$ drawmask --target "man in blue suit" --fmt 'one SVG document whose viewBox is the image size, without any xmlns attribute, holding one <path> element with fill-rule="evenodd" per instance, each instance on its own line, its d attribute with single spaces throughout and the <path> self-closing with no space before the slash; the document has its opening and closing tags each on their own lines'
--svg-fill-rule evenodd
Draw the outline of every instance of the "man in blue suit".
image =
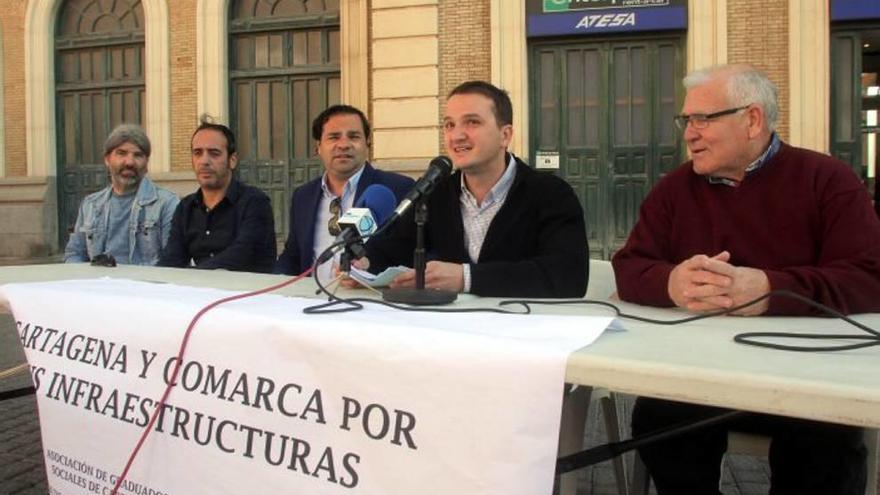
<svg viewBox="0 0 880 495">
<path fill-rule="evenodd" d="M 337 221 L 340 215 L 353 206 L 367 186 L 378 184 L 388 187 L 394 194 L 399 202 L 414 184 L 413 180 L 405 176 L 376 169 L 367 162 L 370 143 L 370 126 L 363 112 L 349 105 L 334 105 L 322 112 L 313 122 L 312 135 L 316 143 L 316 151 L 323 163 L 326 172 L 322 176 L 308 182 L 295 190 L 292 196 L 289 215 L 290 222 L 289 233 L 285 246 L 275 265 L 274 272 L 291 275 L 302 273 L 312 265 L 317 255 L 331 244 L 340 232 Z M 326 280 L 332 269 L 331 262 L 319 267 L 321 280 Z"/>
</svg>

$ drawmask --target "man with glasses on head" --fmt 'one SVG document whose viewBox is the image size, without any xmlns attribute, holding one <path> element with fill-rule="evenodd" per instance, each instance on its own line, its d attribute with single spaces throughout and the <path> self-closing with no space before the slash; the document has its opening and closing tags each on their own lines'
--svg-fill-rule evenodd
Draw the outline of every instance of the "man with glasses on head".
<svg viewBox="0 0 880 495">
<path fill-rule="evenodd" d="M 325 171 L 321 177 L 311 180 L 294 191 L 291 200 L 289 217 L 290 225 L 288 237 L 284 248 L 275 265 L 275 273 L 294 275 L 304 272 L 313 264 L 317 255 L 330 246 L 341 231 L 337 222 L 340 215 L 353 206 L 368 185 L 378 184 L 386 186 L 392 191 L 399 202 L 414 184 L 412 179 L 401 175 L 376 169 L 367 161 L 371 136 L 369 123 L 361 110 L 348 105 L 334 105 L 325 110 L 314 119 L 312 127 L 312 135 L 315 141 L 316 153 L 321 159 Z M 332 270 L 332 264 L 328 263 L 320 266 L 321 280 L 326 280 Z"/>
<path fill-rule="evenodd" d="M 193 267 L 203 269 L 224 269 L 236 271 L 270 272 L 275 259 L 276 250 L 273 214 L 268 196 L 257 188 L 243 184 L 232 176 L 238 162 L 234 135 L 227 126 L 214 123 L 203 117 L 191 140 L 191 157 L 193 169 L 200 187 L 181 201 L 174 215 L 171 236 L 159 262 L 159 266 L 180 267 Z"/>
<path fill-rule="evenodd" d="M 732 308 L 782 288 L 847 313 L 880 312 L 880 225 L 865 188 L 847 165 L 831 157 L 782 143 L 774 131 L 778 113 L 777 90 L 764 74 L 746 65 L 715 67 L 694 72 L 683 80 L 687 91 L 682 115 L 676 117 L 692 159 L 660 180 L 642 204 L 639 219 L 624 247 L 612 258 L 620 299 L 651 306 L 676 306 L 698 313 Z M 865 452 L 859 428 L 755 414 L 639 449 L 660 494 L 719 494 L 720 461 L 726 446 L 727 428 L 771 436 L 772 494 L 862 494 L 866 482 Z M 718 414 L 720 409 L 639 397 L 633 413 L 633 435 Z M 814 308 L 793 299 L 773 296 L 735 312 L 740 315 L 815 315 Z"/>
<path fill-rule="evenodd" d="M 65 250 L 64 262 L 84 262 L 93 260 L 100 255 L 107 255 L 119 264 L 154 265 L 158 261 L 160 252 L 169 237 L 172 217 L 179 200 L 173 192 L 155 185 L 146 175 L 151 149 L 150 141 L 141 127 L 130 124 L 123 124 L 116 127 L 107 138 L 104 144 L 104 161 L 109 173 L 111 184 L 102 190 L 87 196 L 81 203 L 75 226 Z"/>
</svg>

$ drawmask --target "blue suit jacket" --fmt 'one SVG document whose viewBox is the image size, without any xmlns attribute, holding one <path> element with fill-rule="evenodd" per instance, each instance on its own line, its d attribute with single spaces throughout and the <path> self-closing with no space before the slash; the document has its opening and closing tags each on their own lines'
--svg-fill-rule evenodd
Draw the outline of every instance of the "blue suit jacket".
<svg viewBox="0 0 880 495">
<path fill-rule="evenodd" d="M 275 264 L 274 272 L 291 275 L 302 273 L 310 267 L 314 261 L 314 236 L 317 211 L 322 195 L 321 176 L 297 188 L 292 195 L 289 214 L 289 232 L 284 249 Z M 373 184 L 383 184 L 392 191 L 399 202 L 414 184 L 413 179 L 399 174 L 379 170 L 366 163 L 355 193 L 354 202 L 358 200 L 366 187 Z"/>
</svg>

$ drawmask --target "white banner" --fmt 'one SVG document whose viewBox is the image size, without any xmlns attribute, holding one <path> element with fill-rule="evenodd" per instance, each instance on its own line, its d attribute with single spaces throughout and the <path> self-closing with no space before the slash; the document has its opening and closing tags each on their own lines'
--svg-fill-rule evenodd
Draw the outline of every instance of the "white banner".
<svg viewBox="0 0 880 495">
<path fill-rule="evenodd" d="M 363 311 L 334 315 L 304 315 L 301 309 L 317 301 L 266 295 L 222 305 L 204 316 L 192 334 L 178 381 L 120 492 L 139 495 L 219 493 L 364 494 L 549 494 L 552 487 L 566 359 L 569 353 L 592 342 L 612 319 L 564 316 L 408 313 L 372 306 Z M 187 324 L 202 306 L 232 293 L 153 283 L 104 279 L 0 286 L 0 297 L 9 300 L 35 381 L 50 494 L 108 494 L 163 392 Z"/>
</svg>

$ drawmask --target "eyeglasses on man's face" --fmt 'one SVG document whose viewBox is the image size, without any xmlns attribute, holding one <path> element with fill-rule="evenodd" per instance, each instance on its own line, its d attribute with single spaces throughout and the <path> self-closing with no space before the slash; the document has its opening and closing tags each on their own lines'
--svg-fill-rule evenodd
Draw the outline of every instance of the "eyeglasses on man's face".
<svg viewBox="0 0 880 495">
<path fill-rule="evenodd" d="M 731 108 L 708 114 L 682 114 L 674 116 L 674 122 L 679 130 L 684 131 L 689 123 L 694 129 L 704 129 L 714 120 L 723 116 L 730 115 L 750 107 L 749 105 L 739 107 Z"/>
</svg>

